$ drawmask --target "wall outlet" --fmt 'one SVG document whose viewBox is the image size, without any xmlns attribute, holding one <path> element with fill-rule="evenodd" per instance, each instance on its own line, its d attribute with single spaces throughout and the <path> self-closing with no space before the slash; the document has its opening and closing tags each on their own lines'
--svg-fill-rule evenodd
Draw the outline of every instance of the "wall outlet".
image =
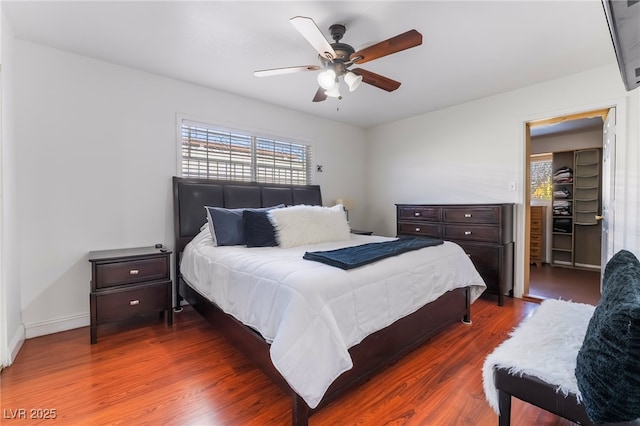
<svg viewBox="0 0 640 426">
<path fill-rule="evenodd" d="M 517 184 L 517 182 L 515 181 L 509 181 L 508 186 L 508 190 L 511 192 L 516 192 Z"/>
</svg>

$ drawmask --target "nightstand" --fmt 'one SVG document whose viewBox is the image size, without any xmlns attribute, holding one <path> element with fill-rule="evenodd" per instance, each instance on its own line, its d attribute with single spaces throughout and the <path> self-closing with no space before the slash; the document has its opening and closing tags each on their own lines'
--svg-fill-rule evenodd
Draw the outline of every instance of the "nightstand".
<svg viewBox="0 0 640 426">
<path fill-rule="evenodd" d="M 172 252 L 163 247 L 142 247 L 136 248 L 96 251 L 89 252 L 89 259 L 91 266 L 90 316 L 91 344 L 95 344 L 97 340 L 97 327 L 104 324 L 128 320 L 154 312 L 163 312 L 166 318 L 167 325 L 171 326 L 173 321 L 172 302 L 172 282 L 170 276 L 170 257 Z"/>
</svg>

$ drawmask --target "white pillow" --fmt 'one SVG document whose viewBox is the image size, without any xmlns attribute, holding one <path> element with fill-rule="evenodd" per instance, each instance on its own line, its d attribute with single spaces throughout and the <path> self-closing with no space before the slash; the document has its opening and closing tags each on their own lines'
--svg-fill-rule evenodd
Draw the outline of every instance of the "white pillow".
<svg viewBox="0 0 640 426">
<path fill-rule="evenodd" d="M 319 206 L 299 205 L 269 211 L 269 215 L 276 231 L 276 237 L 279 246 L 284 248 L 333 241 L 342 241 L 351 239 L 350 229 L 343 206 L 339 204 L 331 208 Z"/>
</svg>

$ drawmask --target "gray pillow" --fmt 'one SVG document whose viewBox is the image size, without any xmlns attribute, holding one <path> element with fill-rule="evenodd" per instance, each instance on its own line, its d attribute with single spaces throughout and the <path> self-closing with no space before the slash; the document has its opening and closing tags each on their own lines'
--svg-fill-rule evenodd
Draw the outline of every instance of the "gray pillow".
<svg viewBox="0 0 640 426">
<path fill-rule="evenodd" d="M 218 207 L 213 207 L 205 206 L 210 231 L 215 245 L 218 246 L 244 245 L 246 244 L 243 219 L 243 213 L 245 210 L 260 211 L 267 211 L 276 208 L 285 207 L 282 204 L 277 206 L 262 208 L 254 208 L 250 209 L 246 208 L 229 209 Z"/>
<path fill-rule="evenodd" d="M 594 423 L 609 423 L 631 421 L 640 418 L 640 262 L 630 251 L 622 250 L 614 255 L 605 268 L 602 297 L 589 323 L 583 344 L 577 356 L 575 374 L 587 414 Z"/>
</svg>

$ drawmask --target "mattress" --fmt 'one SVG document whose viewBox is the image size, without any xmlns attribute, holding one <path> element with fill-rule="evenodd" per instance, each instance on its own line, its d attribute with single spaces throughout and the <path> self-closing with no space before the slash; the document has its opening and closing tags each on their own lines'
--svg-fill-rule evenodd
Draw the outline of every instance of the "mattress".
<svg viewBox="0 0 640 426">
<path fill-rule="evenodd" d="M 186 246 L 181 261 L 180 272 L 188 284 L 227 313 L 259 332 L 270 345 L 270 355 L 274 366 L 294 390 L 312 409 L 317 406 L 330 384 L 342 373 L 353 366 L 348 350 L 369 335 L 412 313 L 451 289 L 469 286 L 472 302 L 487 288 L 469 258 L 459 246 L 451 242 L 406 253 L 351 270 L 344 270 L 302 258 L 306 251 L 330 250 L 367 243 L 393 240 L 388 237 L 352 235 L 350 240 L 286 248 L 274 247 L 214 246 L 209 231 L 204 229 Z"/>
</svg>

